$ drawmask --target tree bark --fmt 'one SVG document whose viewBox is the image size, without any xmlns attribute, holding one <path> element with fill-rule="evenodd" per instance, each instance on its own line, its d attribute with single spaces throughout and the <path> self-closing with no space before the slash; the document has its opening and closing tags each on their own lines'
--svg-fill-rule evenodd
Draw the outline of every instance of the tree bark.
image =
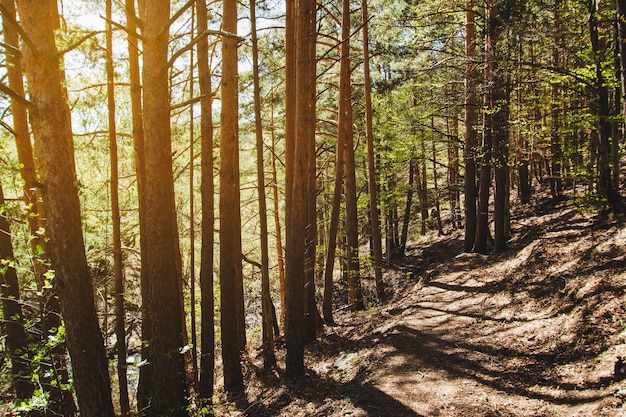
<svg viewBox="0 0 626 417">
<path fill-rule="evenodd" d="M 147 312 L 150 319 L 149 340 L 150 344 L 148 352 L 148 364 L 140 369 L 149 368 L 148 394 L 150 398 L 146 416 L 187 416 L 186 408 L 188 404 L 184 358 L 180 352 L 184 345 L 181 284 L 182 274 L 176 215 L 173 175 L 169 102 L 168 59 L 168 48 L 170 7 L 169 2 L 153 0 L 145 3 L 145 19 L 143 29 L 144 61 L 143 66 L 143 107 L 144 129 L 146 140 L 144 149 L 146 176 L 145 188 L 146 218 L 145 264 L 143 268 L 149 283 Z"/>
<path fill-rule="evenodd" d="M 242 393 L 244 388 L 240 359 L 242 348 L 240 333 L 240 302 L 242 295 L 239 282 L 242 281 L 241 248 L 240 189 L 239 178 L 238 113 L 238 85 L 237 40 L 225 36 L 222 40 L 222 100 L 221 123 L 222 137 L 220 147 L 220 265 L 222 354 L 224 370 L 224 389 L 234 395 Z M 223 5 L 223 30 L 230 33 L 237 33 L 237 0 L 224 0 Z"/>
<path fill-rule="evenodd" d="M 293 78 L 287 78 L 287 86 L 292 82 L 294 103 L 291 109 L 295 114 L 288 114 L 285 119 L 294 121 L 293 142 L 287 141 L 287 176 L 288 220 L 286 234 L 286 306 L 285 329 L 287 354 L 285 375 L 289 379 L 297 377 L 304 372 L 304 356 L 305 336 L 304 332 L 305 296 L 306 232 L 308 217 L 308 191 L 309 145 L 308 128 L 311 118 L 315 118 L 315 108 L 310 107 L 310 89 L 315 87 L 308 81 L 307 72 L 314 64 L 310 59 L 310 49 L 315 41 L 315 0 L 298 0 L 295 5 L 294 14 L 295 47 L 292 51 L 294 55 L 286 58 L 288 63 L 292 58 L 293 70 L 290 74 Z M 289 45 L 289 31 L 287 40 Z"/>
<path fill-rule="evenodd" d="M 22 27 L 32 43 L 33 49 L 28 44 L 23 47 L 24 68 L 27 76 L 32 109 L 31 121 L 35 138 L 35 150 L 38 160 L 44 204 L 47 216 L 47 233 L 50 243 L 50 258 L 56 275 L 55 283 L 66 328 L 66 338 L 71 360 L 80 412 L 85 416 L 114 416 L 104 341 L 98 325 L 90 273 L 87 263 L 82 232 L 80 205 L 78 194 L 78 183 L 75 172 L 70 111 L 62 88 L 59 57 L 55 42 L 53 24 L 48 3 L 19 0 L 18 6 Z M 67 410 L 66 415 L 72 415 L 74 410 Z"/>
<path fill-rule="evenodd" d="M 356 179 L 355 156 L 352 120 L 352 90 L 350 70 L 350 0 L 343 0 L 341 29 L 342 35 L 340 66 L 339 121 L 339 134 L 343 136 L 342 142 L 344 146 L 344 160 L 346 226 L 347 246 L 346 250 L 348 281 L 348 302 L 353 310 L 363 310 L 364 306 L 360 278 L 360 272 L 358 246 L 358 222 L 356 188 Z"/>
<path fill-rule="evenodd" d="M 203 38 L 197 45 L 199 83 L 201 98 L 200 102 L 201 110 L 201 184 L 202 220 L 200 282 L 201 292 L 201 342 L 199 388 L 200 397 L 211 404 L 214 390 L 215 357 L 214 302 L 214 278 L 213 274 L 214 262 L 214 196 L 213 151 L 212 90 L 208 51 L 209 46 L 207 38 Z M 208 14 L 206 0 L 196 0 L 198 24 L 198 33 L 202 33 L 208 29 Z"/>
<path fill-rule="evenodd" d="M 254 102 L 257 163 L 257 185 L 259 204 L 261 255 L 262 297 L 262 333 L 264 366 L 267 371 L 276 364 L 274 349 L 272 303 L 270 289 L 269 262 L 267 208 L 265 188 L 264 151 L 262 118 L 261 117 L 261 101 L 259 71 L 258 42 L 256 30 L 256 0 L 250 0 L 250 15 L 253 64 Z"/>
<path fill-rule="evenodd" d="M 475 242 L 477 227 L 477 204 L 476 163 L 478 142 L 476 130 L 478 118 L 477 109 L 477 82 L 478 76 L 476 66 L 476 44 L 475 19 L 475 5 L 473 0 L 468 0 L 466 4 L 466 36 L 465 40 L 466 52 L 465 87 L 465 136 L 464 159 L 465 167 L 464 188 L 465 198 L 464 202 L 465 216 L 464 250 L 468 252 L 472 250 Z"/>
<path fill-rule="evenodd" d="M 370 219 L 372 231 L 372 239 L 371 239 L 374 262 L 374 270 L 377 296 L 380 301 L 384 301 L 385 297 L 384 284 L 382 274 L 382 242 L 378 201 L 377 177 L 374 150 L 373 119 L 373 115 L 371 93 L 371 89 L 369 41 L 369 26 L 368 7 L 367 0 L 362 0 L 361 8 L 362 13 L 363 59 L 365 108 L 368 173 L 369 182 L 368 185 L 370 200 Z"/>
</svg>

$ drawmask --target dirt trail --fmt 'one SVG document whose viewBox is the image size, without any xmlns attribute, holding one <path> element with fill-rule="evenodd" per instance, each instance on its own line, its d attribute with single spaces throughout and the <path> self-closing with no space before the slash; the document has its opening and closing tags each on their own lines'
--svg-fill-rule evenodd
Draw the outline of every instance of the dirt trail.
<svg viewBox="0 0 626 417">
<path fill-rule="evenodd" d="M 387 273 L 386 279 L 395 280 L 393 301 L 383 306 L 358 313 L 343 312 L 337 315 L 338 326 L 330 329 L 307 351 L 309 374 L 288 387 L 281 386 L 278 374 L 266 375 L 254 371 L 254 360 L 248 372 L 252 380 L 248 395 L 251 402 L 243 414 L 256 416 L 625 416 L 626 383 L 613 380 L 614 364 L 618 355 L 626 355 L 626 226 L 620 220 L 600 215 L 581 214 L 564 201 L 556 205 L 547 202 L 535 216 L 517 221 L 509 251 L 497 256 L 462 254 L 461 234 L 439 238 L 426 245 L 414 245 L 400 267 Z"/>
</svg>

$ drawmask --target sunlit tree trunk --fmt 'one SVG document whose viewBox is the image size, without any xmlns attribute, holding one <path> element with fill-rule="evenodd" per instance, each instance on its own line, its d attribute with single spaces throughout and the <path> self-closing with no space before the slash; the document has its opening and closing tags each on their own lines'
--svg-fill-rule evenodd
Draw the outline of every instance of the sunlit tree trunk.
<svg viewBox="0 0 626 417">
<path fill-rule="evenodd" d="M 200 272 L 201 302 L 201 340 L 199 390 L 199 394 L 202 399 L 211 403 L 214 389 L 215 356 L 214 303 L 214 278 L 213 274 L 214 262 L 214 200 L 213 147 L 212 90 L 208 51 L 208 41 L 206 37 L 199 41 L 197 46 L 199 83 L 201 98 L 200 103 L 201 109 L 200 122 L 201 144 L 201 189 L 202 211 L 201 261 Z M 198 33 L 201 34 L 208 29 L 208 14 L 206 0 L 196 0 L 198 27 Z"/>
<path fill-rule="evenodd" d="M 222 94 L 221 127 L 222 135 L 220 147 L 220 199 L 219 203 L 220 221 L 220 266 L 222 355 L 224 370 L 224 389 L 231 394 L 242 393 L 244 388 L 240 359 L 242 348 L 240 333 L 240 311 L 243 306 L 242 293 L 240 286 L 242 279 L 240 197 L 239 173 L 238 88 L 237 40 L 230 36 L 224 36 L 222 40 Z M 223 0 L 223 30 L 233 34 L 237 33 L 237 0 Z"/>
<path fill-rule="evenodd" d="M 314 87 L 307 76 L 308 72 L 314 65 L 310 56 L 310 49 L 315 41 L 315 0 L 297 0 L 294 10 L 295 47 L 291 51 L 296 55 L 286 58 L 288 63 L 292 58 L 293 70 L 286 82 L 295 85 L 294 106 L 290 108 L 296 115 L 287 114 L 287 122 L 291 116 L 294 123 L 293 142 L 286 148 L 288 188 L 286 194 L 289 201 L 287 206 L 288 218 L 286 233 L 286 304 L 285 331 L 287 352 L 285 373 L 287 378 L 293 378 L 304 373 L 304 356 L 305 336 L 304 332 L 305 296 L 306 232 L 308 217 L 307 211 L 309 203 L 308 194 L 309 190 L 308 179 L 310 138 L 307 131 L 315 116 L 315 109 L 310 100 L 311 93 L 310 89 Z"/>
<path fill-rule="evenodd" d="M 135 7 L 135 0 L 125 0 L 125 10 L 127 27 L 129 71 L 132 123 L 135 169 L 137 181 L 137 192 L 139 223 L 140 247 L 140 256 L 141 266 L 146 264 L 146 232 L 145 171 L 145 157 L 144 150 L 145 144 L 143 124 L 143 112 L 140 69 L 139 60 L 139 39 L 137 35 L 138 19 Z M 149 287 L 145 270 L 141 267 L 140 274 L 140 280 L 142 307 L 141 333 L 144 341 L 150 340 L 150 318 L 148 309 Z M 139 410 L 147 409 L 149 399 L 147 390 L 150 368 L 146 367 L 140 371 L 137 393 L 137 406 Z M 149 343 L 142 343 L 141 352 L 142 359 L 147 360 L 149 347 Z M 143 16 L 142 1 L 140 3 L 140 11 Z"/>
<path fill-rule="evenodd" d="M 170 14 L 169 2 L 154 0 L 146 2 L 143 32 L 144 57 L 143 68 L 143 109 L 145 140 L 145 174 L 146 232 L 144 273 L 149 284 L 147 312 L 150 319 L 148 364 L 140 369 L 149 368 L 148 390 L 149 402 L 146 415 L 155 417 L 164 415 L 185 416 L 188 403 L 184 359 L 180 351 L 184 345 L 181 284 L 182 276 L 174 192 L 169 101 L 169 85 L 167 68 L 169 31 L 167 26 Z"/>
<path fill-rule="evenodd" d="M 114 416 L 110 387 L 110 383 L 103 339 L 98 323 L 93 293 L 93 286 L 86 258 L 82 229 L 78 185 L 74 166 L 73 141 L 70 113 L 61 82 L 59 55 L 56 47 L 52 20 L 48 3 L 21 0 L 17 3 L 22 26 L 30 41 L 23 48 L 24 67 L 28 82 L 30 99 L 32 104 L 31 121 L 35 138 L 35 150 L 39 166 L 40 181 L 47 218 L 47 235 L 49 239 L 50 257 L 55 274 L 55 283 L 66 328 L 66 338 L 71 360 L 76 392 L 81 416 Z M 67 410 L 66 415 L 72 415 L 74 410 Z"/>
<path fill-rule="evenodd" d="M 106 62 L 107 84 L 108 123 L 109 131 L 110 179 L 111 212 L 113 233 L 113 269 L 115 285 L 115 331 L 116 337 L 117 369 L 120 408 L 121 413 L 124 417 L 129 414 L 130 408 L 126 369 L 126 342 L 124 297 L 125 291 L 122 258 L 121 235 L 121 222 L 119 202 L 119 177 L 115 103 L 115 83 L 113 59 L 113 33 L 111 24 L 112 18 L 112 0 L 106 0 L 106 15 L 107 19 L 106 30 Z"/>
<path fill-rule="evenodd" d="M 42 294 L 40 304 L 42 319 L 40 323 L 42 340 L 46 341 L 51 332 L 55 332 L 61 324 L 60 305 L 54 289 L 45 284 L 47 249 L 46 237 L 42 232 L 45 228 L 45 211 L 41 202 L 29 128 L 27 110 L 24 103 L 18 97 L 25 97 L 24 88 L 22 62 L 19 56 L 7 49 L 7 75 L 9 86 L 15 93 L 16 97 L 11 97 L 11 110 L 13 121 L 13 129 L 20 166 L 20 173 L 23 180 L 24 202 L 27 209 L 27 219 L 30 235 L 29 240 L 32 257 L 33 270 L 38 289 Z M 42 372 L 39 380 L 48 397 L 48 411 L 55 413 L 71 413 L 77 411 L 71 391 L 61 389 L 62 385 L 70 383 L 66 355 L 66 344 L 61 342 L 50 350 L 50 357 L 41 362 Z M 15 0 L 2 0 L 4 29 L 4 39 L 7 44 L 19 49 L 19 39 L 15 24 Z"/>
</svg>

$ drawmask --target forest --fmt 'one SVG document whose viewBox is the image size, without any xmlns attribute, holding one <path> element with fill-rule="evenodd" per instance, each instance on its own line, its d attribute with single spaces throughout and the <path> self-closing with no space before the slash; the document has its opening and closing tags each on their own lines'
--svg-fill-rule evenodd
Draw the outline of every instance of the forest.
<svg viewBox="0 0 626 417">
<path fill-rule="evenodd" d="M 11 416 L 424 416 L 615 416 L 624 414 L 626 367 L 626 0 L 248 0 L 0 0 L 0 355 L 0 414 Z"/>
</svg>

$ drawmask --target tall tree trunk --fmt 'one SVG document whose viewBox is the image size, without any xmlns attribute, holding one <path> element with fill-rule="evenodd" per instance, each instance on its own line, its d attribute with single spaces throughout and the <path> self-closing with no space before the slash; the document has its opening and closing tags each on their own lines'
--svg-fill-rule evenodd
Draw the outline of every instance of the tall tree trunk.
<svg viewBox="0 0 626 417">
<path fill-rule="evenodd" d="M 474 251 L 481 253 L 487 253 L 487 243 L 489 236 L 489 198 L 490 194 L 492 171 L 491 173 L 493 137 L 494 138 L 493 120 L 494 118 L 492 113 L 487 112 L 484 117 L 484 122 L 481 164 L 480 169 L 479 198 L 478 204 L 477 229 Z M 494 71 L 497 69 L 494 32 L 495 20 L 493 0 L 487 7 L 487 27 L 485 51 L 485 86 L 484 103 L 486 108 L 491 109 L 495 109 L 494 88 L 495 76 Z"/>
<path fill-rule="evenodd" d="M 27 353 L 26 333 L 24 326 L 24 317 L 22 312 L 19 283 L 16 270 L 12 264 L 14 260 L 14 256 L 9 225 L 2 186 L 0 181 L 0 295 L 2 299 L 2 313 L 4 318 L 2 327 L 6 340 L 6 356 L 9 361 L 12 388 L 18 399 L 29 399 L 34 391 L 34 386 L 29 379 L 30 371 Z"/>
<path fill-rule="evenodd" d="M 477 230 L 477 204 L 476 163 L 478 142 L 476 130 L 478 118 L 477 99 L 477 82 L 478 76 L 476 58 L 475 5 L 473 0 L 468 0 L 466 4 L 466 24 L 465 28 L 466 36 L 465 40 L 466 52 L 465 87 L 465 135 L 464 158 L 465 167 L 464 188 L 465 198 L 464 202 L 465 216 L 464 250 L 468 252 L 473 249 Z"/>
<path fill-rule="evenodd" d="M 562 193 L 562 184 L 561 161 L 562 155 L 560 132 L 560 105 L 559 101 L 560 95 L 560 87 L 554 82 L 551 87 L 551 134 L 550 139 L 551 161 L 550 188 L 553 199 L 558 199 Z M 560 3 L 555 1 L 553 17 L 555 28 L 556 38 L 553 46 L 552 55 L 552 66 L 558 68 L 560 64 L 560 59 L 559 48 L 562 43 L 561 34 L 561 20 L 559 7 Z"/>
<path fill-rule="evenodd" d="M 256 30 L 256 0 L 250 0 L 250 14 L 253 62 L 254 101 L 257 165 L 257 186 L 259 203 L 261 254 L 262 294 L 262 324 L 263 356 L 265 369 L 269 369 L 276 364 L 274 349 L 272 303 L 270 289 L 268 236 L 267 208 L 265 188 L 264 151 L 261 111 L 261 101 L 259 71 L 258 42 Z"/>
<path fill-rule="evenodd" d="M 316 37 L 317 33 L 315 25 L 316 17 L 314 12 L 307 20 L 308 25 L 306 29 L 308 36 L 307 49 L 302 51 L 308 54 L 304 59 L 310 64 L 299 73 L 302 78 L 302 83 L 306 90 L 302 111 L 309 111 L 302 121 L 303 125 L 298 127 L 297 133 L 304 135 L 307 145 L 307 215 L 305 259 L 305 311 L 304 338 L 305 344 L 314 341 L 317 335 L 317 330 L 321 325 L 322 320 L 317 309 L 316 298 L 315 272 L 317 248 L 317 178 L 315 125 L 316 121 Z"/>
<path fill-rule="evenodd" d="M 239 171 L 238 88 L 237 40 L 229 35 L 222 38 L 222 96 L 221 127 L 222 137 L 220 147 L 220 200 L 219 204 L 220 220 L 220 266 L 222 355 L 224 371 L 224 389 L 231 394 L 241 394 L 244 388 L 240 357 L 242 349 L 241 331 L 242 307 L 242 271 L 240 197 Z M 233 34 L 237 34 L 237 0 L 224 0 L 223 5 L 223 30 Z"/>
<path fill-rule="evenodd" d="M 145 3 L 145 19 L 143 29 L 144 60 L 143 71 L 143 111 L 145 136 L 150 139 L 145 142 L 145 187 L 146 219 L 145 266 L 146 280 L 149 284 L 147 313 L 150 318 L 148 364 L 140 369 L 149 368 L 148 394 L 150 398 L 146 416 L 170 415 L 175 416 L 186 416 L 187 396 L 186 378 L 183 355 L 179 353 L 184 344 L 181 289 L 182 273 L 176 215 L 172 162 L 170 117 L 168 71 L 167 67 L 170 7 L 169 2 L 153 0 Z"/>
<path fill-rule="evenodd" d="M 35 138 L 35 149 L 39 164 L 39 170 L 47 219 L 47 233 L 50 243 L 50 258 L 56 274 L 55 283 L 66 328 L 66 340 L 71 359 L 76 391 L 81 414 L 87 416 L 114 416 L 104 341 L 98 325 L 93 292 L 93 287 L 85 252 L 73 151 L 73 141 L 70 112 L 61 84 L 59 55 L 56 47 L 53 26 L 48 3 L 19 0 L 18 7 L 22 26 L 30 41 L 23 49 L 24 67 L 27 78 L 32 106 L 31 121 Z M 74 410 L 67 410 L 66 415 L 74 415 Z"/>
<path fill-rule="evenodd" d="M 622 199 L 617 190 L 613 186 L 610 167 L 611 131 L 608 87 L 606 84 L 602 70 L 602 65 L 603 55 L 606 54 L 606 46 L 600 39 L 598 29 L 597 5 L 597 0 L 592 0 L 589 5 L 590 6 L 589 29 L 596 70 L 596 86 L 598 97 L 597 105 L 599 120 L 599 130 L 600 136 L 598 144 L 598 191 L 607 201 L 610 206 L 614 209 L 620 209 L 622 204 Z"/>
<path fill-rule="evenodd" d="M 496 252 L 502 251 L 506 248 L 507 234 L 507 200 L 509 195 L 508 190 L 508 100 L 506 80 L 498 63 L 500 52 L 499 45 L 502 28 L 500 20 L 501 19 L 499 7 L 492 3 L 488 9 L 488 23 L 489 27 L 487 51 L 488 55 L 487 66 L 489 67 L 487 81 L 491 90 L 488 99 L 488 105 L 487 110 L 490 114 L 493 157 L 495 184 L 494 199 L 494 243 Z"/>
<path fill-rule="evenodd" d="M 341 29 L 342 35 L 340 66 L 339 121 L 339 134 L 343 136 L 344 151 L 346 228 L 347 242 L 348 290 L 348 302 L 353 310 L 362 310 L 364 306 L 360 278 L 358 234 L 358 222 L 356 188 L 356 179 L 355 156 L 352 120 L 352 91 L 350 68 L 350 0 L 343 0 L 342 21 Z"/>
<path fill-rule="evenodd" d="M 335 171 L 333 200 L 331 209 L 327 241 L 326 256 L 324 272 L 323 318 L 327 326 L 335 326 L 332 311 L 333 285 L 333 280 L 339 224 L 343 185 L 344 164 L 343 157 L 344 153 L 343 136 L 338 134 L 335 158 Z"/>
<path fill-rule="evenodd" d="M 380 301 L 384 301 L 385 298 L 384 285 L 382 274 L 382 242 L 380 222 L 380 215 L 378 205 L 378 197 L 377 176 L 375 160 L 373 126 L 373 115 L 371 93 L 371 87 L 369 47 L 369 26 L 368 7 L 367 0 L 362 0 L 361 9 L 362 16 L 363 56 L 364 86 L 365 104 L 366 137 L 367 141 L 367 161 L 368 165 L 370 218 L 371 228 L 371 239 L 374 262 L 374 270 L 377 296 Z"/>
<path fill-rule="evenodd" d="M 307 130 L 315 116 L 315 108 L 311 106 L 310 98 L 312 85 L 307 73 L 314 64 L 310 59 L 310 49 L 315 41 L 315 0 L 298 0 L 295 6 L 295 47 L 291 50 L 295 55 L 287 58 L 287 62 L 293 59 L 293 70 L 287 84 L 294 83 L 294 106 L 290 108 L 296 115 L 287 115 L 287 121 L 292 116 L 294 124 L 293 141 L 290 145 L 286 156 L 288 159 L 286 177 L 291 179 L 287 182 L 288 189 L 287 195 L 290 201 L 287 207 L 289 211 L 287 227 L 286 270 L 286 308 L 285 328 L 287 353 L 286 360 L 286 377 L 291 379 L 304 373 L 304 357 L 305 335 L 303 330 L 305 309 L 305 290 L 306 236 L 309 185 L 308 186 L 309 153 L 310 139 Z"/>
<path fill-rule="evenodd" d="M 137 191 L 140 241 L 140 260 L 142 267 L 140 271 L 140 280 L 142 307 L 141 335 L 144 341 L 150 340 L 150 317 L 148 309 L 149 301 L 149 284 L 145 270 L 146 260 L 146 230 L 145 171 L 145 141 L 143 123 L 143 113 L 140 66 L 139 61 L 139 38 L 137 33 L 138 21 L 135 6 L 135 0 L 125 0 L 125 10 L 127 25 L 127 32 L 130 90 L 135 168 L 137 183 Z M 143 367 L 140 372 L 137 391 L 137 409 L 146 410 L 149 403 L 148 381 L 150 380 L 151 367 Z M 149 343 L 141 343 L 141 356 L 144 361 L 148 359 Z M 144 11 L 143 2 L 139 1 L 139 12 L 143 17 Z"/>
<path fill-rule="evenodd" d="M 517 147 L 517 167 L 519 184 L 518 191 L 521 204 L 526 204 L 530 203 L 531 197 L 531 174 L 529 170 L 531 159 L 531 153 L 529 148 L 526 134 L 523 132 L 521 128 L 518 128 Z M 518 113 L 521 113 L 522 109 L 522 73 L 519 67 L 516 79 L 516 87 L 517 95 L 516 100 Z M 523 58 L 522 42 L 519 42 L 518 47 L 518 59 L 521 63 Z"/>
<path fill-rule="evenodd" d="M 619 40 L 618 45 L 620 60 L 621 77 L 620 78 L 621 83 L 622 103 L 623 107 L 622 111 L 625 118 L 626 116 L 626 0 L 616 0 L 617 17 L 618 37 Z"/>
<path fill-rule="evenodd" d="M 41 202 L 28 122 L 27 109 L 21 101 L 11 97 L 11 109 L 13 120 L 13 127 L 20 168 L 20 173 L 23 180 L 24 198 L 30 235 L 29 240 L 33 263 L 33 269 L 38 290 L 42 292 L 41 303 L 41 335 L 44 344 L 51 332 L 55 332 L 61 324 L 60 305 L 54 289 L 46 285 L 45 280 L 47 252 L 47 245 L 45 237 L 39 230 L 45 229 L 45 211 Z M 60 388 L 70 382 L 66 356 L 66 345 L 63 341 L 50 350 L 51 357 L 43 361 L 40 382 L 48 397 L 48 409 L 54 413 L 72 413 L 77 410 L 71 392 Z M 7 52 L 7 75 L 10 87 L 19 97 L 25 97 L 22 64 L 20 56 Z M 3 15 L 4 29 L 4 39 L 7 44 L 19 48 L 18 32 L 11 22 L 15 22 L 15 0 L 1 0 L 7 15 Z"/>
<path fill-rule="evenodd" d="M 112 18 L 112 0 L 106 0 L 106 61 L 107 83 L 108 124 L 109 132 L 110 171 L 110 186 L 113 245 L 113 269 L 115 285 L 115 324 L 118 386 L 121 415 L 125 416 L 129 414 L 130 408 L 126 369 L 126 341 L 124 295 L 125 294 L 123 268 L 121 238 L 121 220 L 119 202 L 119 179 L 117 133 L 115 103 L 115 83 L 113 59 L 113 34 L 111 22 Z"/>
<path fill-rule="evenodd" d="M 201 110 L 201 184 L 202 220 L 200 282 L 201 292 L 201 344 L 200 363 L 199 394 L 202 399 L 211 403 L 214 389 L 215 354 L 214 305 L 214 278 L 213 274 L 214 262 L 214 199 L 213 148 L 212 91 L 207 38 L 202 38 L 197 45 L 199 83 L 201 98 L 200 102 Z M 198 24 L 198 33 L 204 33 L 208 28 L 208 14 L 206 0 L 196 0 Z"/>
<path fill-rule="evenodd" d="M 189 261 L 190 315 L 190 329 L 191 335 L 190 346 L 191 348 L 189 353 L 185 354 L 186 361 L 191 361 L 191 374 L 189 377 L 190 383 L 194 390 L 197 389 L 198 379 L 198 364 L 197 331 L 196 286 L 196 256 L 195 243 L 196 239 L 195 210 L 195 191 L 196 187 L 195 180 L 195 144 L 196 140 L 195 135 L 195 120 L 194 104 L 189 106 L 189 181 L 188 187 L 189 195 Z M 196 65 L 194 51 L 193 47 L 189 52 L 189 102 L 193 103 L 195 97 L 194 90 L 195 79 L 194 74 L 194 70 Z M 192 7 L 191 14 L 191 22 L 190 41 L 194 40 L 196 25 L 196 9 Z"/>
</svg>

